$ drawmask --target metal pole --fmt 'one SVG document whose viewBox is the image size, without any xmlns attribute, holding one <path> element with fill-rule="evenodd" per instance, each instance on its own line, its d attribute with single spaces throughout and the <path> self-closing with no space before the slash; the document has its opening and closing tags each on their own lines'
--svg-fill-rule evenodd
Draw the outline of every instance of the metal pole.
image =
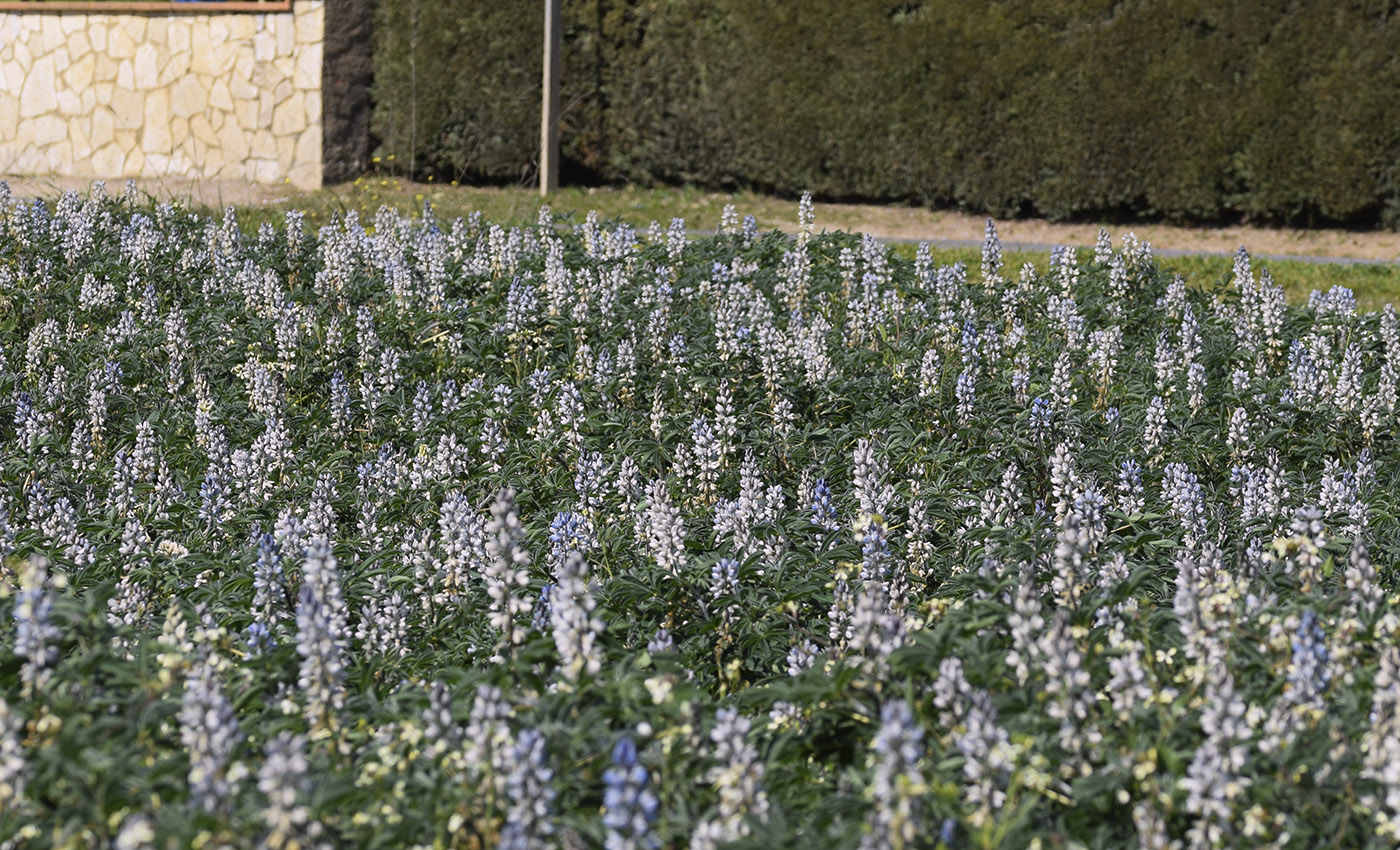
<svg viewBox="0 0 1400 850">
<path fill-rule="evenodd" d="M 560 56 L 562 48 L 561 0 L 545 0 L 543 77 L 540 168 L 540 195 L 545 196 L 558 189 L 560 83 Z"/>
</svg>

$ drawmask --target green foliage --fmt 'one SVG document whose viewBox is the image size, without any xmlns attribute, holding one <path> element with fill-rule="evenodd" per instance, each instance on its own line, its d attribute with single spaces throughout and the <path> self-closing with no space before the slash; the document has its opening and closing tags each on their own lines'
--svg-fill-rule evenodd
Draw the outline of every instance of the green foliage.
<svg viewBox="0 0 1400 850">
<path fill-rule="evenodd" d="M 1004 216 L 1033 212 L 1054 219 L 1101 214 L 1192 220 L 1237 219 L 1298 222 L 1400 220 L 1400 15 L 1390 2 L 1301 3 L 1272 0 L 1214 4 L 1202 0 L 954 3 L 848 0 L 795 3 L 778 0 L 582 0 L 565 3 L 562 145 L 567 167 L 604 182 L 673 183 L 959 206 Z M 376 59 L 376 132 L 397 166 L 442 176 L 509 182 L 531 179 L 538 153 L 541 19 L 536 0 L 412 2 L 380 4 Z"/>
<path fill-rule="evenodd" d="M 1341 288 L 1296 307 L 1242 254 L 1227 276 L 1190 290 L 1134 239 L 1058 255 L 1050 270 L 1000 268 L 994 230 L 977 271 L 847 233 L 818 233 L 804 202 L 798 239 L 726 221 L 713 238 L 542 214 L 528 227 L 379 212 L 369 228 L 352 214 L 310 233 L 296 214 L 245 235 L 235 220 L 68 193 L 56 205 L 0 203 L 0 533 L 0 841 L 4 847 L 493 847 L 532 810 L 547 819 L 558 847 L 603 846 L 618 743 L 630 740 L 656 806 L 647 830 L 668 850 L 709 829 L 717 845 L 960 848 L 1165 846 L 1187 837 L 1200 846 L 1392 847 L 1400 821 L 1400 703 L 1396 403 L 1400 326 L 1393 310 L 1361 314 Z M 500 518 L 512 487 L 519 532 Z M 520 805 L 531 780 L 554 796 Z M 544 740 L 533 765 L 513 744 Z"/>
</svg>

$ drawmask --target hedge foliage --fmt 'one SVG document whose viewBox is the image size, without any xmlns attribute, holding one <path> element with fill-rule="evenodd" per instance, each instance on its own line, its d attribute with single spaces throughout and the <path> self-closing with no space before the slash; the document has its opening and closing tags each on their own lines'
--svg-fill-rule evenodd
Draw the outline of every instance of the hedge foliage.
<svg viewBox="0 0 1400 850">
<path fill-rule="evenodd" d="M 1400 220 L 1400 5 L 1392 0 L 1299 3 L 1288 0 L 1023 0 L 971 3 L 870 0 L 569 0 L 565 5 L 563 157 L 575 176 L 611 181 L 686 182 L 708 186 L 964 206 L 1002 216 L 1033 212 L 1056 219 L 1109 214 L 1203 220 L 1237 218 L 1305 222 Z M 384 155 L 419 172 L 482 180 L 530 180 L 538 157 L 541 19 L 538 0 L 416 0 L 379 5 L 376 130 Z"/>
</svg>

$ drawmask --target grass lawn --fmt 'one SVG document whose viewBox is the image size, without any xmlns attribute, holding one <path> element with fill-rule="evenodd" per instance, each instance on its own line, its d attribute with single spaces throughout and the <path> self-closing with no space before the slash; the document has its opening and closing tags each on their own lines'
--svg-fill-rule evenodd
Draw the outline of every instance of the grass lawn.
<svg viewBox="0 0 1400 850">
<path fill-rule="evenodd" d="M 280 221 L 286 209 L 302 208 L 311 227 L 322 227 L 336 214 L 354 211 L 368 227 L 375 211 L 384 205 L 406 213 L 416 212 L 431 203 L 440 219 L 450 220 L 479 210 L 485 219 L 504 224 L 525 224 L 536 220 L 541 200 L 536 190 L 517 187 L 475 187 L 405 183 L 393 177 L 369 175 L 352 182 L 266 205 L 239 209 L 243 226 L 254 229 L 263 221 Z M 690 188 L 604 188 L 564 187 L 548 199 L 553 210 L 582 218 L 593 209 L 605 219 L 617 218 L 643 229 L 655 220 L 665 224 L 675 217 L 684 218 L 692 229 L 716 228 L 725 205 L 732 204 L 741 218 L 752 214 L 761 229 L 795 229 L 797 220 L 797 200 L 745 192 L 723 193 Z M 1309 292 L 1339 285 L 1352 288 L 1362 309 L 1375 309 L 1400 299 L 1400 264 L 1369 264 L 1347 265 L 1256 259 L 1255 268 L 1267 268 L 1294 303 L 1306 302 Z M 820 229 L 882 232 L 882 221 L 871 219 L 870 208 L 817 205 L 817 224 Z M 1161 257 L 1161 264 L 1183 275 L 1189 282 L 1198 284 L 1228 275 L 1233 262 L 1226 256 Z M 934 249 L 934 261 L 944 264 L 960 260 L 972 266 L 981 261 L 977 248 Z M 1044 253 L 1007 252 L 1006 265 L 1015 270 L 1028 261 L 1043 267 L 1049 260 Z M 1115 237 L 1132 226 L 1108 226 Z M 896 250 L 913 256 L 914 246 L 896 246 Z M 939 213 L 924 211 L 929 220 L 936 221 Z"/>
</svg>

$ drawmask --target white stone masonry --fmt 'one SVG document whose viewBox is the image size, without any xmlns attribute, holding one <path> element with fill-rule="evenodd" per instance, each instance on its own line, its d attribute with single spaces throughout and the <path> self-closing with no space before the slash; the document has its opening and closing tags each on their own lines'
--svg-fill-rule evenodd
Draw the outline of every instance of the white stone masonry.
<svg viewBox="0 0 1400 850">
<path fill-rule="evenodd" d="M 320 187 L 322 171 L 322 118 L 321 85 L 325 0 L 295 0 L 291 12 L 199 14 L 0 12 L 0 176 L 65 176 L 110 180 L 130 177 L 238 180 L 272 184 L 288 181 L 302 190 Z"/>
</svg>

